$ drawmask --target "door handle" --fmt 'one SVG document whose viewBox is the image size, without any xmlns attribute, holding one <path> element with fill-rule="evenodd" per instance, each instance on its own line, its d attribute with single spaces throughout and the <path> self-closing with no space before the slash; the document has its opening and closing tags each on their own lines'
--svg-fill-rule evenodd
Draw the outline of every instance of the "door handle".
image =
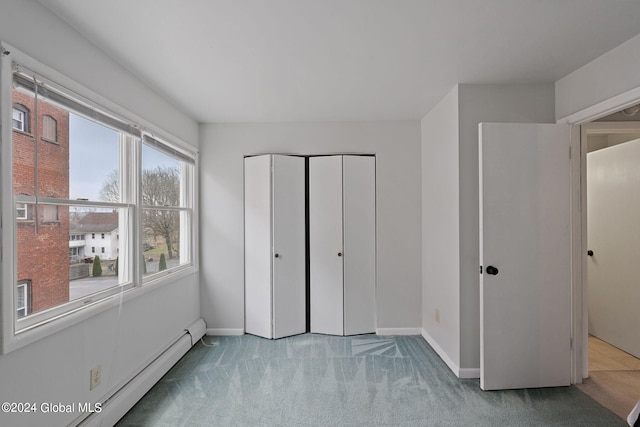
<svg viewBox="0 0 640 427">
<path fill-rule="evenodd" d="M 342 256 L 342 252 L 338 252 L 337 256 L 340 257 Z"/>
<path fill-rule="evenodd" d="M 279 253 L 275 253 L 274 256 L 275 258 L 279 258 L 280 257 Z"/>
<path fill-rule="evenodd" d="M 587 253 L 588 256 L 592 257 L 594 256 L 594 252 L 592 250 L 588 250 Z"/>
<path fill-rule="evenodd" d="M 486 273 L 490 275 L 496 275 L 500 272 L 499 271 L 496 267 L 492 266 L 488 266 L 487 268 L 486 266 Z"/>
</svg>

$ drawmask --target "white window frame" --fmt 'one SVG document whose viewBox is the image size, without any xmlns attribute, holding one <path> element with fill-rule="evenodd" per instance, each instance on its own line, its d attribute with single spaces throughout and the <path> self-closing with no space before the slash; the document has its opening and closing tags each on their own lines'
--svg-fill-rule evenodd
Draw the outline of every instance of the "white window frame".
<svg viewBox="0 0 640 427">
<path fill-rule="evenodd" d="M 31 280 L 19 280 L 16 285 L 15 310 L 16 318 L 21 318 L 26 316 L 30 314 L 31 298 Z M 21 292 L 23 295 L 23 307 L 18 306 L 18 297 Z M 24 314 L 20 315 L 19 312 L 20 310 L 24 310 Z"/>
<path fill-rule="evenodd" d="M 180 198 L 178 206 L 141 205 L 140 213 L 139 250 L 143 252 L 143 230 L 141 212 L 146 209 L 173 211 L 179 214 L 180 239 L 179 265 L 165 270 L 149 274 L 143 276 L 142 280 L 144 284 L 153 282 L 158 279 L 195 265 L 194 257 L 196 253 L 193 243 L 195 241 L 194 232 L 196 201 L 196 193 L 195 175 L 198 166 L 196 157 L 190 159 L 182 153 L 175 150 L 168 144 L 151 135 L 145 134 L 142 143 L 179 160 L 180 168 L 179 172 L 180 180 Z"/>
<path fill-rule="evenodd" d="M 29 116 L 29 112 L 27 108 L 19 104 L 14 104 L 12 108 L 12 128 L 21 132 L 28 132 Z M 16 119 L 16 112 L 20 116 Z M 15 126 L 16 122 L 20 124 L 19 126 Z"/>
<path fill-rule="evenodd" d="M 28 205 L 25 203 L 16 203 L 16 219 L 19 220 L 28 220 Z M 20 216 L 19 212 L 23 212 L 22 216 L 21 214 Z"/>
<path fill-rule="evenodd" d="M 142 297 L 153 290 L 192 274 L 198 270 L 197 254 L 198 238 L 196 227 L 197 221 L 197 183 L 195 179 L 190 184 L 194 197 L 191 201 L 190 229 L 188 233 L 188 250 L 191 254 L 191 262 L 175 270 L 165 270 L 161 277 L 143 281 L 141 261 L 134 255 L 140 252 L 134 249 L 142 246 L 139 235 L 141 230 L 139 193 L 141 140 L 127 144 L 126 153 L 121 160 L 120 172 L 130 184 L 122 184 L 122 197 L 127 203 L 109 203 L 86 201 L 67 200 L 30 196 L 14 196 L 12 177 L 13 171 L 12 115 L 0 113 L 0 137 L 3 142 L 0 148 L 1 198 L 3 231 L 1 235 L 3 251 L 0 270 L 1 277 L 0 298 L 0 354 L 5 354 L 79 323 L 132 298 Z M 127 275 L 126 286 L 117 286 L 105 292 L 96 294 L 17 319 L 15 314 L 16 270 L 17 255 L 14 249 L 16 244 L 16 203 L 32 204 L 37 208 L 39 204 L 104 207 L 108 205 L 120 209 L 120 232 L 126 244 L 119 253 L 119 273 Z M 195 167 L 190 178 L 197 176 L 197 149 L 171 136 L 167 137 L 163 130 L 146 121 L 5 43 L 0 41 L 0 46 L 6 54 L 0 57 L 0 111 L 13 111 L 12 92 L 15 64 L 34 73 L 37 79 L 64 93 L 72 93 L 86 105 L 86 109 L 108 120 L 123 120 L 130 124 L 130 129 L 138 129 L 156 135 L 178 151 L 195 159 Z"/>
</svg>

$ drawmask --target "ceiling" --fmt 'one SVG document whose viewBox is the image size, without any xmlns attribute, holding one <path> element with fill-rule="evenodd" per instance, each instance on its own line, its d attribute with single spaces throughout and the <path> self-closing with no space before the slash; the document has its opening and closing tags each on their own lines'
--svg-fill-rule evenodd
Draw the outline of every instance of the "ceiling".
<svg viewBox="0 0 640 427">
<path fill-rule="evenodd" d="M 535 83 L 556 81 L 609 50 L 640 33 L 640 0 L 221 0 L 39 0 L 46 6 L 114 59 L 181 110 L 199 122 L 332 121 L 353 120 L 410 120 L 422 118 L 456 83 Z"/>
</svg>

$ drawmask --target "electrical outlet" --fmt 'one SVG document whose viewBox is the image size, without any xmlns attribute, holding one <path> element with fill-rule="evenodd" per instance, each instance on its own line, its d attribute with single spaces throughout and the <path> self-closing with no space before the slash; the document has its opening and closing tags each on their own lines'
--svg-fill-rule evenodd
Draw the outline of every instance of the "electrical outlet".
<svg viewBox="0 0 640 427">
<path fill-rule="evenodd" d="M 96 365 L 90 372 L 90 390 L 92 390 L 97 387 L 100 383 L 101 379 L 101 365 Z"/>
<path fill-rule="evenodd" d="M 439 309 L 435 309 L 435 322 L 439 324 L 440 322 L 440 311 Z"/>
</svg>

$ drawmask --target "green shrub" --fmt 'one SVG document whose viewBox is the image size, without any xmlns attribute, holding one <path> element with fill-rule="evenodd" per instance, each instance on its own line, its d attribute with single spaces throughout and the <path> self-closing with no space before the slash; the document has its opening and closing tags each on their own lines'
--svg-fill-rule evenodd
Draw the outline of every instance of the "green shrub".
<svg viewBox="0 0 640 427">
<path fill-rule="evenodd" d="M 162 271 L 167 269 L 167 266 L 165 257 L 164 253 L 161 253 L 159 261 L 159 270 L 157 271 Z"/>
<path fill-rule="evenodd" d="M 94 258 L 93 262 L 92 271 L 92 275 L 93 277 L 97 277 L 102 275 L 102 270 L 100 257 L 97 254 Z"/>
</svg>

